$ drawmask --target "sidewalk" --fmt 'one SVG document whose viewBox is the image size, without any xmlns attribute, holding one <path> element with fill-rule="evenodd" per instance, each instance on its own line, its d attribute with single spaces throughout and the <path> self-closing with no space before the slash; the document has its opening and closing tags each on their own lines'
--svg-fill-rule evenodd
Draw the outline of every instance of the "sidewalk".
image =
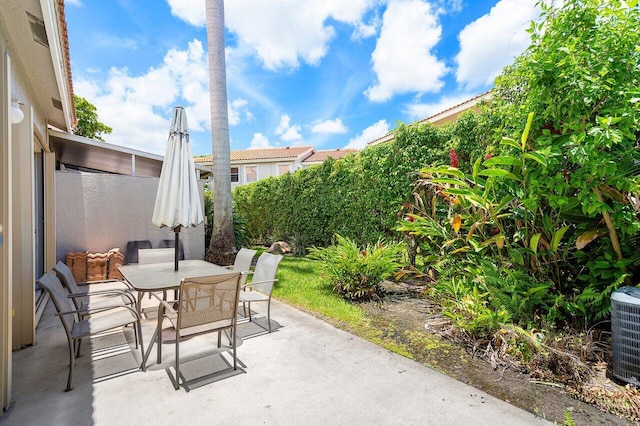
<svg viewBox="0 0 640 426">
<path fill-rule="evenodd" d="M 210 383 L 190 390 L 175 390 L 164 368 L 171 366 L 174 345 L 163 345 L 163 364 L 155 365 L 155 347 L 149 359 L 149 370 L 143 373 L 135 369 L 140 352 L 122 351 L 110 350 L 92 361 L 88 344 L 75 366 L 74 390 L 64 393 L 68 364 L 66 339 L 58 319 L 49 307 L 37 331 L 38 344 L 13 353 L 13 406 L 0 422 L 9 425 L 63 425 L 67 424 L 132 425 L 218 424 L 233 425 L 505 425 L 543 425 L 549 422 L 413 361 L 390 352 L 279 302 L 272 303 L 272 333 L 268 334 L 254 324 L 242 324 L 238 333 L 246 337 L 237 352 L 242 368 L 229 371 L 219 356 L 212 356 L 183 368 L 186 374 L 199 375 L 215 366 L 225 370 Z M 181 347 L 181 353 L 188 356 L 209 343 L 200 337 Z M 147 346 L 156 321 L 146 320 L 143 326 Z M 126 329 L 127 338 L 132 341 L 132 329 Z M 123 333 L 110 339 L 123 339 Z"/>
</svg>

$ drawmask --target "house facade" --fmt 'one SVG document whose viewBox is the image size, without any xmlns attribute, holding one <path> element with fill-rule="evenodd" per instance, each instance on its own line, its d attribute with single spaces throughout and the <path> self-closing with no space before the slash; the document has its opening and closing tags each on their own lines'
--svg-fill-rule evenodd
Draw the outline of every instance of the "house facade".
<svg viewBox="0 0 640 426">
<path fill-rule="evenodd" d="M 230 151 L 230 164 L 231 184 L 232 188 L 257 181 L 272 176 L 279 176 L 288 173 L 292 173 L 303 167 L 302 161 L 313 154 L 314 150 L 312 146 L 293 147 L 256 149 Z M 212 156 L 195 157 L 195 165 L 205 167 L 211 168 L 213 163 Z M 210 173 L 206 175 L 201 174 L 201 178 L 211 177 Z"/>
<path fill-rule="evenodd" d="M 55 263 L 55 221 L 54 182 L 55 158 L 47 129 L 54 127 L 64 132 L 71 132 L 75 122 L 69 55 L 63 0 L 0 0 L 0 273 L 0 404 L 4 412 L 11 402 L 12 373 L 11 360 L 12 350 L 35 343 L 35 326 L 40 307 L 44 306 L 44 300 L 35 288 L 35 279 Z"/>
<path fill-rule="evenodd" d="M 296 171 L 303 168 L 308 168 L 314 165 L 320 164 L 329 158 L 340 159 L 351 153 L 355 153 L 359 151 L 354 149 L 315 150 L 313 146 L 302 146 L 300 147 L 268 148 L 231 151 L 231 182 L 232 188 L 257 181 L 268 177 L 279 176 Z M 196 167 L 200 168 L 200 178 L 205 179 L 211 179 L 212 155 L 195 157 Z M 207 173 L 201 169 L 209 169 Z"/>
</svg>

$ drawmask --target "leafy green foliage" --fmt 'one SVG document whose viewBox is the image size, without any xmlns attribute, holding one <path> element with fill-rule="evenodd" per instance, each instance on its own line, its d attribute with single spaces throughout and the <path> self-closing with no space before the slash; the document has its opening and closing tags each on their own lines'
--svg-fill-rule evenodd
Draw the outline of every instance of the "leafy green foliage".
<svg viewBox="0 0 640 426">
<path fill-rule="evenodd" d="M 376 243 L 361 248 L 352 240 L 336 234 L 336 243 L 326 248 L 320 248 L 314 247 L 310 248 L 308 257 L 322 262 L 322 270 L 333 285 L 334 290 L 347 300 L 358 301 L 377 299 L 381 292 L 379 285 L 381 281 L 393 275 L 401 266 L 403 247 L 397 244 L 385 244 L 380 240 Z"/>
<path fill-rule="evenodd" d="M 437 292 L 452 301 L 449 312 L 461 324 L 480 333 L 489 333 L 506 320 L 525 327 L 535 324 L 550 325 L 560 322 L 595 321 L 608 315 L 609 295 L 619 286 L 637 279 L 640 266 L 640 187 L 640 90 L 636 87 L 640 77 L 640 10 L 636 1 L 604 0 L 567 0 L 563 2 L 541 2 L 542 20 L 531 24 L 532 45 L 498 78 L 490 100 L 480 107 L 480 114 L 465 114 L 455 123 L 439 128 L 427 124 L 397 125 L 394 142 L 364 149 L 359 155 L 236 189 L 234 196 L 238 210 L 256 236 L 267 240 L 292 236 L 308 245 L 327 246 L 335 232 L 361 244 L 374 244 L 380 236 L 398 240 L 394 230 L 401 232 L 411 248 L 411 263 L 442 271 L 435 285 Z"/>
<path fill-rule="evenodd" d="M 393 239 L 398 236 L 393 230 L 400 206 L 411 199 L 415 171 L 424 164 L 443 161 L 448 157 L 448 149 L 444 147 L 450 140 L 450 131 L 437 128 L 430 124 L 418 124 L 410 126 L 400 125 L 395 131 L 395 140 L 391 143 L 370 147 L 358 154 L 337 161 L 330 159 L 320 165 L 275 178 L 269 178 L 235 188 L 233 194 L 235 210 L 247 221 L 248 230 L 258 243 L 266 243 L 276 240 L 290 240 L 293 236 L 305 246 L 329 246 L 335 233 L 354 239 L 361 244 L 374 243 L 381 237 Z"/>
<path fill-rule="evenodd" d="M 74 100 L 77 123 L 74 134 L 102 141 L 105 141 L 102 137 L 103 134 L 108 134 L 112 132 L 112 128 L 99 121 L 96 107 L 84 98 L 74 95 Z"/>
<path fill-rule="evenodd" d="M 510 136 L 488 149 L 486 158 L 476 158 L 471 169 L 432 166 L 423 168 L 415 190 L 416 202 L 405 208 L 405 217 L 397 229 L 437 251 L 436 263 L 444 257 L 455 257 L 462 264 L 477 264 L 488 258 L 501 269 L 522 271 L 537 282 L 529 286 L 522 278 L 508 291 L 515 297 L 510 302 L 492 285 L 481 292 L 495 309 L 505 309 L 521 324 L 540 319 L 549 324 L 566 315 L 597 320 L 607 315 L 609 296 L 637 268 L 634 239 L 640 227 L 638 197 L 640 154 L 638 147 L 640 131 L 637 82 L 640 77 L 640 32 L 638 7 L 625 7 L 620 1 L 568 0 L 561 9 L 542 4 L 544 20 L 531 26 L 533 45 L 498 78 L 492 100 L 490 121 Z M 497 282 L 489 269 L 475 270 L 467 268 L 463 276 L 477 288 L 480 282 Z M 519 308 L 522 300 L 537 309 L 536 315 Z M 546 297 L 536 300 L 535 295 L 543 289 Z M 529 294 L 532 288 L 541 290 Z"/>
</svg>

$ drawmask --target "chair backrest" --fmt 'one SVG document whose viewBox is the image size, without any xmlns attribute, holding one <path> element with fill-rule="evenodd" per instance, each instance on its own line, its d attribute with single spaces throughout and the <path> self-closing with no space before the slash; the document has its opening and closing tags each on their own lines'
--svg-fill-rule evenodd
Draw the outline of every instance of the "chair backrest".
<svg viewBox="0 0 640 426">
<path fill-rule="evenodd" d="M 238 252 L 235 259 L 233 266 L 233 272 L 243 272 L 250 271 L 253 259 L 258 251 L 245 248 L 241 248 Z"/>
<path fill-rule="evenodd" d="M 127 243 L 126 256 L 126 263 L 129 264 L 134 263 L 138 263 L 138 249 L 148 249 L 152 248 L 152 243 L 148 240 L 141 240 L 139 241 L 130 241 Z"/>
<path fill-rule="evenodd" d="M 252 278 L 252 282 L 250 285 L 251 288 L 269 296 L 273 288 L 278 266 L 283 256 L 281 255 L 276 255 L 264 252 L 259 256 Z M 261 284 L 252 284 L 254 282 L 258 282 L 261 281 L 268 281 Z"/>
<path fill-rule="evenodd" d="M 216 329 L 233 326 L 236 320 L 240 282 L 240 273 L 235 273 L 186 278 L 181 281 L 178 308 L 177 333 L 187 328 L 205 325 L 215 326 Z"/>
<path fill-rule="evenodd" d="M 158 248 L 175 248 L 175 239 L 164 239 L 159 242 Z M 178 250 L 179 260 L 183 260 L 185 259 L 184 254 L 184 248 L 181 238 L 179 241 L 179 245 Z"/>
<path fill-rule="evenodd" d="M 43 276 L 36 281 L 39 286 L 49 294 L 54 304 L 57 313 L 73 311 L 77 309 L 73 305 L 68 297 L 68 293 L 63 287 L 59 279 L 51 272 L 47 271 Z M 78 321 L 78 315 L 74 313 L 59 315 L 68 338 L 71 339 L 71 332 L 74 322 Z"/>
<path fill-rule="evenodd" d="M 138 252 L 138 263 L 141 264 L 159 263 L 166 262 L 171 262 L 175 260 L 175 248 L 157 248 L 155 249 L 140 249 Z"/>
<path fill-rule="evenodd" d="M 58 261 L 53 268 L 60 282 L 67 288 L 69 293 L 75 294 L 80 293 L 80 290 L 75 279 L 71 270 L 64 262 Z"/>
</svg>

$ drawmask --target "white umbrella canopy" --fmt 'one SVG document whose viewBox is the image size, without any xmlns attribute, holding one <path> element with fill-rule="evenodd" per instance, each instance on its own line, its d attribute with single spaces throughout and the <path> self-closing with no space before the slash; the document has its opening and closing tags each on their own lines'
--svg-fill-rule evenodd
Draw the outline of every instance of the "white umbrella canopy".
<svg viewBox="0 0 640 426">
<path fill-rule="evenodd" d="M 174 109 L 166 151 L 162 167 L 152 220 L 153 224 L 159 227 L 171 227 L 175 233 L 175 270 L 178 270 L 178 257 L 179 241 L 178 237 L 181 227 L 187 227 L 196 226 L 203 222 L 203 215 L 200 200 L 194 163 L 190 145 L 186 113 L 180 105 Z"/>
</svg>

